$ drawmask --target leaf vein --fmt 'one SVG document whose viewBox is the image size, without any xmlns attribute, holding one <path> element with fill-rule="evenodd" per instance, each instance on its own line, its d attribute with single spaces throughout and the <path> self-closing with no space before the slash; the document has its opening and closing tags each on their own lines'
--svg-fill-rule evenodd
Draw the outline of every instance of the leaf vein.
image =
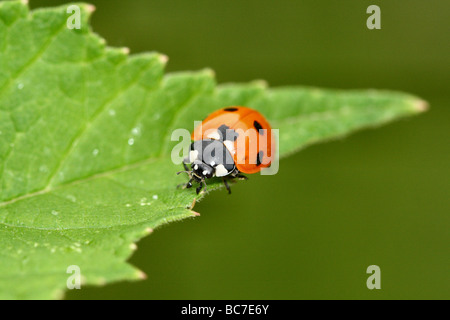
<svg viewBox="0 0 450 320">
<path fill-rule="evenodd" d="M 0 96 L 2 96 L 5 91 L 11 84 L 31 67 L 36 61 L 40 59 L 49 47 L 53 41 L 59 34 L 61 32 L 65 29 L 66 24 L 63 24 L 52 34 L 50 36 L 40 49 L 36 52 L 36 54 L 17 70 L 13 76 L 9 78 L 9 80 L 1 87 L 0 88 Z"/>
<path fill-rule="evenodd" d="M 113 95 L 103 103 L 93 115 L 78 132 L 69 144 L 60 161 L 59 164 L 50 176 L 46 185 L 43 190 L 45 190 L 50 188 L 57 174 L 61 169 L 66 161 L 72 153 L 78 143 L 83 136 L 88 130 L 97 117 L 105 111 L 110 104 L 112 102 L 138 82 L 143 74 L 149 69 L 147 68 L 153 64 L 150 62 L 145 66 L 147 67 L 142 68 L 135 78 L 131 81 L 125 87 L 120 90 L 115 91 L 115 94 Z"/>
</svg>

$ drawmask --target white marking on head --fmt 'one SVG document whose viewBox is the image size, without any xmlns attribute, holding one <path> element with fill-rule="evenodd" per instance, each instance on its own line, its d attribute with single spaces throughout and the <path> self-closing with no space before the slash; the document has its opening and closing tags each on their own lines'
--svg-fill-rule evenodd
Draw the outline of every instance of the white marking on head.
<svg viewBox="0 0 450 320">
<path fill-rule="evenodd" d="M 194 165 L 194 169 L 197 170 L 198 169 L 198 165 L 196 165 L 198 164 Z"/>
<path fill-rule="evenodd" d="M 206 176 L 208 172 L 209 171 L 205 170 L 201 173 L 205 176 Z"/>
<path fill-rule="evenodd" d="M 229 140 L 225 140 L 223 143 L 230 153 L 234 154 L 235 153 L 234 142 L 233 142 Z"/>
<path fill-rule="evenodd" d="M 215 173 L 217 177 L 220 177 L 228 175 L 229 173 L 226 169 L 222 164 L 219 164 L 215 169 Z"/>
<path fill-rule="evenodd" d="M 189 159 L 190 163 L 195 162 L 193 161 L 197 160 L 198 156 L 198 151 L 196 150 L 191 150 L 189 153 Z"/>
<path fill-rule="evenodd" d="M 216 130 L 212 132 L 207 135 L 207 138 L 215 140 L 220 140 L 221 138 L 221 137 L 218 131 Z"/>
</svg>

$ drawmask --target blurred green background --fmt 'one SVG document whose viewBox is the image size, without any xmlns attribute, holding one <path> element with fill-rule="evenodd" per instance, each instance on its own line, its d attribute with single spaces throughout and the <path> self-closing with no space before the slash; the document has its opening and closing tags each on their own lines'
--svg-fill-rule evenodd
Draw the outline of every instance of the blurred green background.
<svg viewBox="0 0 450 320">
<path fill-rule="evenodd" d="M 310 147 L 295 155 L 281 160 L 279 173 L 274 176 L 251 176 L 250 180 L 233 185 L 231 197 L 223 190 L 212 193 L 194 207 L 201 217 L 164 226 L 137 244 L 139 248 L 130 261 L 149 275 L 146 281 L 118 283 L 99 288 L 87 287 L 69 292 L 67 299 L 387 299 L 450 299 L 450 218 L 450 137 L 449 133 L 450 107 L 450 18 L 450 2 L 439 0 L 426 1 L 302 0 L 215 1 L 157 0 L 91 0 L 97 9 L 92 19 L 93 30 L 103 36 L 111 46 L 128 46 L 132 52 L 159 51 L 171 57 L 166 71 L 196 70 L 209 67 L 215 70 L 218 82 L 244 82 L 263 78 L 272 86 L 297 84 L 333 88 L 368 88 L 391 89 L 413 93 L 429 101 L 431 108 L 426 114 L 396 122 L 380 128 L 364 130 L 344 139 Z M 381 30 L 367 30 L 367 7 L 373 3 L 381 7 Z M 366 268 L 373 264 L 381 267 L 381 290 L 368 290 Z M 59 5 L 64 1 L 30 0 L 31 8 Z"/>
</svg>

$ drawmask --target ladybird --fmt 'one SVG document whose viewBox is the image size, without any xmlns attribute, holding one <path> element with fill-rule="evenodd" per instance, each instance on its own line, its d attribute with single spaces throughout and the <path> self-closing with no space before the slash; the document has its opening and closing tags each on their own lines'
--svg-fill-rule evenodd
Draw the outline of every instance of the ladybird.
<svg viewBox="0 0 450 320">
<path fill-rule="evenodd" d="M 274 140 L 271 126 L 261 113 L 248 107 L 238 106 L 231 106 L 217 110 L 205 118 L 199 126 L 194 129 L 191 136 L 192 141 L 188 157 L 184 159 L 183 164 L 185 170 L 177 173 L 186 172 L 189 176 L 189 181 L 183 186 L 191 189 L 193 181 L 200 183 L 196 189 L 197 195 L 204 187 L 206 191 L 206 180 L 217 176 L 222 179 L 229 193 L 232 193 L 227 181 L 236 178 L 245 180 L 248 178 L 243 174 L 251 174 L 259 172 L 263 168 L 269 167 L 273 159 Z"/>
</svg>

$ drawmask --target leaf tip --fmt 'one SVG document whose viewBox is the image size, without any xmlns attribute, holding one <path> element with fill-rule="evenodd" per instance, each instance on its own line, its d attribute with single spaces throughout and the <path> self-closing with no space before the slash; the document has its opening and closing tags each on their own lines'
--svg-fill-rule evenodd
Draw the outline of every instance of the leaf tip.
<svg viewBox="0 0 450 320">
<path fill-rule="evenodd" d="M 418 112 L 425 112 L 429 109 L 429 105 L 427 101 L 423 100 L 417 100 L 413 105 L 414 110 Z"/>
<path fill-rule="evenodd" d="M 96 7 L 95 6 L 91 4 L 87 4 L 86 6 L 86 10 L 91 14 L 96 10 Z"/>
<path fill-rule="evenodd" d="M 215 78 L 216 74 L 214 70 L 209 68 L 207 68 L 203 70 L 203 73 L 208 76 L 212 78 Z"/>
<path fill-rule="evenodd" d="M 169 59 L 167 55 L 161 54 L 159 56 L 159 61 L 163 64 L 167 64 L 167 63 Z"/>
<path fill-rule="evenodd" d="M 53 298 L 57 300 L 61 300 L 63 299 L 65 295 L 65 291 L 60 289 L 55 289 L 57 290 L 54 290 L 52 296 L 55 297 Z"/>
<path fill-rule="evenodd" d="M 192 215 L 193 216 L 195 217 L 200 216 L 200 213 L 197 212 L 192 210 L 194 207 L 196 203 L 196 198 L 194 198 L 194 199 L 190 206 L 186 207 L 188 208 Z"/>
<path fill-rule="evenodd" d="M 101 286 L 103 286 L 107 284 L 107 279 L 103 277 L 99 277 L 95 283 Z M 83 282 L 82 283 L 83 285 Z"/>
<path fill-rule="evenodd" d="M 264 89 L 268 88 L 269 86 L 269 85 L 267 81 L 262 79 L 257 79 L 259 80 L 252 81 L 252 85 L 253 84 L 258 87 L 260 87 Z"/>
<path fill-rule="evenodd" d="M 191 210 L 192 216 L 196 217 L 200 216 L 200 213 L 199 213 L 195 211 Z"/>
<path fill-rule="evenodd" d="M 148 279 L 147 278 L 147 276 L 143 271 L 139 270 L 137 272 L 137 278 L 138 278 L 142 280 Z"/>
</svg>

